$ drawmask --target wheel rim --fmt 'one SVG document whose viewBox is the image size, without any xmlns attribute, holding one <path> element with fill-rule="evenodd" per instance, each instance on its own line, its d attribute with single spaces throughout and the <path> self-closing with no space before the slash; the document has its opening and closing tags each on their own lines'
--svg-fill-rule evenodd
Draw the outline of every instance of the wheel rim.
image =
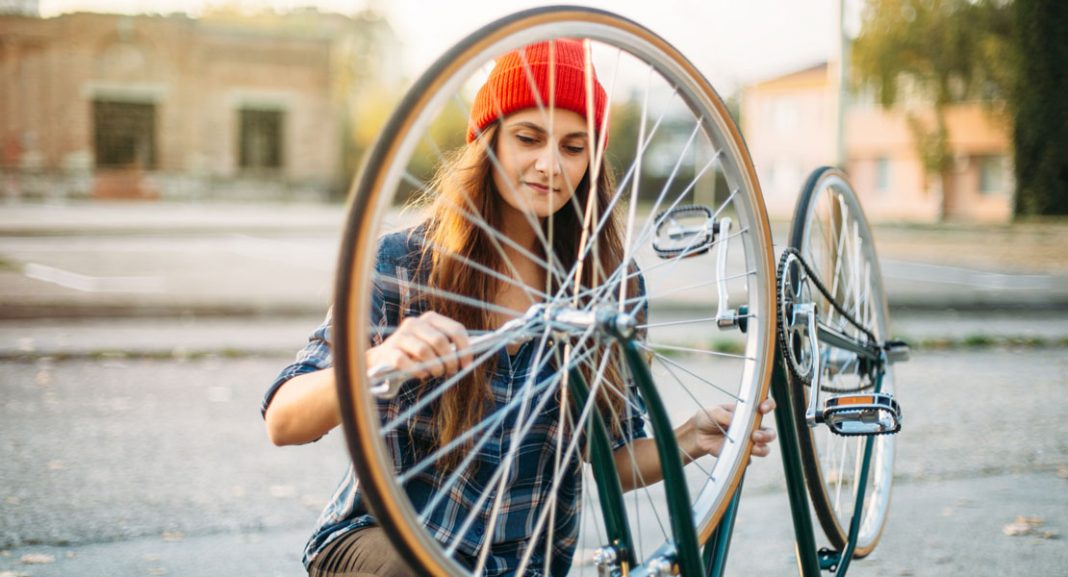
<svg viewBox="0 0 1068 577">
<path fill-rule="evenodd" d="M 689 127 L 689 140 L 677 142 L 679 132 L 660 129 L 668 115 L 650 113 L 649 102 L 665 97 L 653 87 L 642 95 L 646 145 L 642 155 L 675 153 L 668 184 L 653 205 L 662 208 L 691 201 L 708 182 L 725 181 L 730 190 L 713 197 L 718 219 L 729 215 L 738 227 L 728 242 L 726 274 L 732 307 L 748 306 L 748 333 L 726 332 L 731 344 L 670 340 L 669 336 L 687 326 L 710 331 L 717 301 L 715 279 L 716 248 L 696 258 L 658 259 L 648 247 L 656 233 L 655 219 L 627 215 L 626 255 L 636 261 L 646 280 L 648 317 L 638 328 L 649 332 L 643 345 L 651 355 L 657 383 L 666 382 L 663 395 L 672 397 L 680 420 L 701 406 L 736 400 L 738 416 L 727 434 L 732 440 L 718 459 L 704 458 L 687 468 L 696 524 L 704 541 L 718 520 L 749 456 L 748 435 L 760 420 L 754 406 L 767 394 L 775 319 L 769 296 L 771 287 L 770 235 L 754 173 L 743 142 L 719 99 L 687 61 L 663 41 L 632 22 L 593 10 L 534 10 L 493 24 L 459 44 L 422 78 L 383 132 L 388 136 L 377 144 L 368 163 L 380 170 L 364 172 L 354 190 L 338 276 L 338 375 L 343 421 L 364 492 L 374 501 L 384 523 L 392 524 L 391 536 L 417 567 L 431 574 L 465 574 L 469 569 L 451 558 L 456 554 L 424 531 L 411 529 L 423 525 L 427 511 L 414 511 L 403 487 L 413 477 L 395 476 L 383 441 L 377 402 L 366 393 L 368 368 L 354 343 L 367 343 L 370 335 L 365 316 L 371 302 L 376 237 L 420 220 L 417 215 L 396 213 L 398 189 L 425 185 L 408 160 L 427 150 L 426 132 L 448 121 L 447 115 L 464 109 L 465 98 L 484 77 L 491 57 L 544 38 L 585 37 L 600 79 L 612 97 L 621 94 L 635 69 L 660 79 L 669 97 L 674 85 L 686 110 L 699 109 L 705 113 Z M 628 495 L 628 514 L 633 525 L 652 530 L 651 535 L 635 534 L 639 556 L 648 555 L 666 539 L 667 520 L 658 514 L 659 486 Z M 641 301 L 607 281 L 630 274 L 623 270 L 603 272 L 604 283 L 571 292 L 587 299 L 586 310 L 596 301 L 634 313 Z M 578 545 L 575 566 L 581 568 L 598 542 L 596 495 L 584 491 L 581 537 L 590 537 L 593 546 Z M 546 351 L 540 361 L 567 354 L 578 360 L 605 341 L 580 340 L 565 352 L 544 345 L 547 333 L 534 334 L 535 351 Z M 624 162 L 618 197 L 626 202 L 646 166 Z M 545 399 L 561 381 L 525 380 L 527 398 Z M 704 314 L 682 318 L 667 305 L 689 298 L 688 308 L 704 307 Z M 511 415 L 537 414 L 538 404 L 522 401 L 508 410 Z M 550 304 L 560 295 L 547 290 L 532 296 Z M 607 73 L 613 58 L 630 72 Z M 560 440 L 561 453 L 567 453 L 575 438 Z M 507 265 L 494 278 L 503 283 L 510 272 Z M 490 480 L 501 488 L 510 471 Z M 430 137 L 430 151 L 448 147 Z M 589 223 L 592 238 L 597 238 L 597 217 Z M 489 349 L 487 359 L 500 360 L 499 349 Z M 616 150 L 610 141 L 608 154 L 624 156 L 628 152 Z M 718 379 L 703 378 L 702 371 L 716 371 Z M 658 271 L 687 267 L 672 276 Z M 689 168 L 682 161 L 687 153 L 694 157 Z M 511 431 L 522 433 L 521 418 Z"/>
<path fill-rule="evenodd" d="M 800 250 L 803 257 L 824 285 L 852 315 L 883 343 L 890 337 L 889 319 L 880 269 L 870 229 L 854 191 L 839 171 L 826 169 L 810 182 L 795 220 L 791 246 Z M 856 486 L 854 479 L 858 476 L 866 437 L 840 437 L 824 426 L 808 428 L 803 417 L 808 401 L 808 387 L 804 398 L 797 404 L 802 450 L 806 452 L 806 478 L 815 509 L 826 534 L 837 549 L 845 547 L 855 502 Z M 855 555 L 862 558 L 873 550 L 879 539 L 888 511 L 893 474 L 895 437 L 890 434 L 875 437 Z M 857 365 L 842 351 L 821 345 L 824 370 L 821 396 L 871 389 L 872 383 L 861 379 Z M 850 335 L 859 336 L 860 331 L 839 316 L 821 295 L 815 295 L 820 318 Z M 895 393 L 893 367 L 886 364 L 881 391 Z M 832 354 L 838 355 L 834 363 L 827 362 Z"/>
</svg>

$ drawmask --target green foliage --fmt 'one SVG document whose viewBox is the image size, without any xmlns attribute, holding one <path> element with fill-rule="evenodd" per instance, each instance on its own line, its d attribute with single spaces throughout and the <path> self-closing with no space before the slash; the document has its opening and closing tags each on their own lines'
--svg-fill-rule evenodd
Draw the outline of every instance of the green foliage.
<svg viewBox="0 0 1068 577">
<path fill-rule="evenodd" d="M 1015 67 L 1011 48 L 1012 4 L 1002 0 L 869 0 L 864 12 L 861 32 L 853 45 L 852 62 L 855 81 L 875 87 L 878 101 L 887 108 L 903 103 L 919 156 L 928 172 L 941 173 L 944 183 L 951 178 L 949 141 L 945 113 L 948 105 L 970 99 L 979 99 L 987 102 L 1011 100 Z M 917 101 L 933 109 L 933 118 L 915 112 Z"/>
<path fill-rule="evenodd" d="M 1019 56 L 1016 80 L 1014 115 L 1015 169 L 1017 185 L 1016 215 L 1068 215 L 1068 95 L 1068 67 L 1068 32 L 1068 4 L 1062 0 L 1017 0 L 1015 8 L 1016 23 L 1015 38 Z"/>
<path fill-rule="evenodd" d="M 1011 50 L 1005 50 L 1011 43 L 1011 4 L 995 0 L 869 0 L 864 12 L 861 32 L 853 45 L 852 62 L 856 80 L 875 86 L 881 104 L 889 108 L 904 97 L 918 97 L 939 107 L 967 99 L 1004 98 L 1008 93 L 1012 78 Z M 915 94 L 902 94 L 903 79 Z"/>
</svg>

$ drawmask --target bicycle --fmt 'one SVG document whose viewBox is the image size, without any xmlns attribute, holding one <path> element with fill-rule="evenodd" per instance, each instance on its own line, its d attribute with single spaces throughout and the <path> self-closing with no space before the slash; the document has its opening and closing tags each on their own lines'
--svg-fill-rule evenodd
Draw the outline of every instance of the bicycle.
<svg viewBox="0 0 1068 577">
<path fill-rule="evenodd" d="M 576 541 L 572 573 L 705 575 L 705 566 L 721 571 L 751 444 L 750 435 L 761 423 L 757 407 L 771 389 L 781 403 L 776 417 L 784 446 L 794 429 L 789 419 L 806 401 L 784 389 L 788 371 L 795 380 L 819 383 L 822 376 L 834 377 L 836 406 L 809 418 L 828 421 L 849 433 L 898 424 L 897 406 L 882 406 L 893 380 L 869 378 L 888 374 L 885 305 L 873 252 L 855 252 L 867 272 L 865 320 L 881 321 L 874 335 L 848 311 L 821 323 L 824 312 L 842 285 L 834 268 L 830 301 L 813 297 L 817 279 L 806 255 L 806 226 L 799 228 L 797 250 L 776 269 L 770 230 L 755 171 L 742 138 L 722 100 L 692 64 L 667 42 L 634 22 L 593 8 L 553 7 L 518 12 L 476 31 L 443 55 L 413 86 L 385 127 L 351 192 L 335 297 L 335 358 L 343 425 L 362 490 L 398 551 L 422 575 L 480 574 L 519 443 L 501 443 L 499 462 L 461 526 L 477 545 L 465 560 L 461 537 L 444 543 L 425 529 L 441 496 L 414 505 L 404 489 L 418 475 L 438 475 L 451 488 L 486 444 L 530 433 L 531 416 L 550 409 L 559 416 L 558 452 L 551 469 L 553 487 L 530 534 L 548 544 L 543 552 L 527 546 L 522 570 L 549 572 L 555 530 Z M 625 168 L 608 206 L 573 202 L 567 207 L 582 224 L 583 238 L 569 267 L 555 259 L 553 231 L 534 221 L 541 254 L 524 253 L 545 269 L 545 289 L 521 285 L 504 248 L 510 237 L 493 228 L 468 199 L 453 208 L 483 233 L 503 259 L 502 271 L 465 263 L 486 276 L 524 291 L 531 303 L 524 315 L 433 288 L 418 279 L 374 270 L 377 237 L 420 222 L 410 199 L 431 190 L 432 168 L 455 143 L 441 136 L 462 131 L 470 100 L 496 57 L 535 42 L 559 38 L 583 38 L 586 70 L 599 69 L 617 124 L 589 127 L 599 138 L 589 149 L 591 167 L 607 154 Z M 397 327 L 370 325 L 368 314 L 373 293 L 385 284 L 404 295 L 431 295 L 510 320 L 475 331 L 468 353 L 475 359 L 469 371 L 506 364 L 517 349 L 532 343 L 535 367 L 552 366 L 554 377 L 538 382 L 536 369 L 517 392 L 457 440 L 401 468 L 394 462 L 390 448 L 410 418 L 462 381 L 463 374 L 420 389 L 410 373 L 366 365 L 362 348 Z M 611 442 L 623 432 L 625 415 L 601 409 L 610 405 L 648 416 L 665 481 L 624 496 Z M 680 414 L 726 403 L 735 405 L 721 454 L 692 459 L 681 454 L 671 431 Z M 619 203 L 627 206 L 622 264 L 617 270 L 598 270 L 599 239 Z M 567 467 L 581 469 L 578 521 L 555 519 Z M 859 205 L 847 203 L 851 212 L 838 214 L 857 222 L 850 246 L 872 247 Z M 389 419 L 380 415 L 381 402 L 405 394 L 410 409 Z M 821 520 L 840 520 L 838 500 L 816 501 Z M 801 448 L 812 456 L 827 452 L 828 442 L 814 437 Z M 827 334 L 841 353 L 821 364 Z M 629 475 L 644 485 L 628 443 Z M 538 109 L 552 127 L 552 104 L 539 102 Z M 620 148 L 626 130 L 635 132 L 632 151 Z M 452 452 L 462 455 L 453 467 L 437 466 Z M 779 306 L 776 284 L 790 295 L 790 304 Z M 879 496 L 890 478 L 881 472 L 876 476 Z M 638 203 L 646 203 L 649 218 L 639 221 Z M 882 525 L 885 506 L 867 524 Z M 800 463 L 790 463 L 786 473 L 800 476 Z M 479 519 L 479 509 L 488 505 L 492 514 Z M 780 362 L 780 347 L 792 361 Z M 712 326 L 720 337 L 706 337 Z"/>
</svg>

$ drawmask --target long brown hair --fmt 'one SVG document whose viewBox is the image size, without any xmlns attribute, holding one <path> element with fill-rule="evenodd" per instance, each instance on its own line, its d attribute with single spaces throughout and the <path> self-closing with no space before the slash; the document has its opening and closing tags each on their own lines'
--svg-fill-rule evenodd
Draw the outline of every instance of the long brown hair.
<svg viewBox="0 0 1068 577">
<path fill-rule="evenodd" d="M 440 166 L 425 199 L 430 211 L 421 261 L 429 267 L 428 286 L 489 303 L 496 302 L 503 281 L 469 267 L 465 262 L 474 262 L 505 275 L 509 274 L 488 233 L 465 216 L 475 211 L 491 228 L 499 230 L 501 199 L 494 183 L 492 153 L 496 152 L 500 123 L 487 128 L 479 138 L 454 152 Z M 494 365 L 492 358 L 484 370 L 475 370 L 441 396 L 434 408 L 434 421 L 438 448 L 443 447 L 482 420 L 487 406 L 491 403 L 490 374 Z M 543 232 L 553 227 L 551 258 L 539 244 L 538 255 L 549 262 L 555 259 L 566 272 L 575 264 L 579 251 L 582 217 L 575 205 L 585 208 L 590 190 L 588 170 L 575 188 L 574 200 L 543 221 Z M 494 329 L 499 321 L 497 313 L 433 295 L 425 295 L 428 308 L 462 323 L 469 331 Z M 594 242 L 599 242 L 596 254 L 600 270 L 609 274 L 618 269 L 624 256 L 620 223 L 617 214 L 611 214 Z M 626 399 L 602 385 L 595 401 L 613 434 L 619 435 Z M 607 163 L 602 163 L 597 182 L 597 214 L 604 216 L 615 188 L 614 178 Z M 621 357 L 613 344 L 604 378 L 620 392 L 627 394 L 620 364 Z M 589 251 L 583 264 L 579 290 L 592 288 L 598 273 L 593 251 Z M 462 450 L 453 450 L 441 459 L 438 466 L 447 469 L 456 466 L 473 443 L 470 439 Z M 592 387 L 595 371 L 587 366 L 599 366 L 604 353 L 599 353 L 580 371 Z M 635 295 L 638 287 L 637 278 L 628 279 L 628 294 Z M 552 278 L 550 294 L 560 289 L 559 280 Z M 590 303 L 587 295 L 582 304 Z"/>
</svg>

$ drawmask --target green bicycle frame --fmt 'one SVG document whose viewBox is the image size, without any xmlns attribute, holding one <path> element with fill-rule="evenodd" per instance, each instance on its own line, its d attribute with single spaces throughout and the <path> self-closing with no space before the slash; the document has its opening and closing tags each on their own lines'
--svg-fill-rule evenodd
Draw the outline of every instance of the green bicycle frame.
<svg viewBox="0 0 1068 577">
<path fill-rule="evenodd" d="M 797 383 L 791 392 L 782 354 L 776 354 L 771 386 L 771 395 L 781 407 L 775 411 L 775 416 L 795 535 L 796 552 L 799 572 L 803 577 L 819 577 L 823 570 L 836 571 L 836 577 L 844 577 L 851 562 L 861 523 L 874 437 L 869 435 L 865 443 L 860 474 L 857 480 L 858 488 L 846 546 L 843 551 L 822 551 L 817 548 L 810 511 L 795 414 L 790 408 L 790 393 L 802 394 L 801 385 Z M 711 569 L 707 575 L 719 577 L 722 573 L 729 547 L 729 536 L 737 511 L 736 502 L 740 495 L 740 487 L 731 504 L 706 548 L 707 564 Z M 884 371 L 879 370 L 876 375 L 876 392 L 881 390 Z"/>
</svg>

